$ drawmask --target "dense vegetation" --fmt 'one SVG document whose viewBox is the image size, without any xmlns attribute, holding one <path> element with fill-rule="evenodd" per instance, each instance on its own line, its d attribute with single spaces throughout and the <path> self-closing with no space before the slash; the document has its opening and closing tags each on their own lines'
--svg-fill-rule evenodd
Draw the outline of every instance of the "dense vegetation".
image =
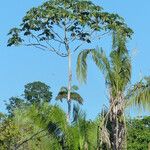
<svg viewBox="0 0 150 150">
<path fill-rule="evenodd" d="M 102 122 L 105 113 L 107 113 L 107 109 L 102 111 L 94 120 L 87 120 L 85 112 L 81 110 L 77 102 L 74 107 L 73 116 L 72 115 L 73 121 L 70 123 L 68 123 L 65 112 L 57 105 L 53 105 L 49 102 L 51 99 L 52 92 L 50 91 L 50 87 L 45 84 L 41 82 L 34 82 L 26 85 L 25 86 L 24 94 L 23 92 L 24 97 L 12 97 L 7 105 L 7 109 L 9 113 L 7 115 L 2 113 L 0 115 L 0 146 L 1 150 L 10 149 L 29 149 L 33 150 L 66 149 L 72 150 L 81 149 L 89 149 L 93 150 L 98 148 L 106 149 L 106 145 L 101 143 L 103 142 L 97 139 L 102 139 L 104 135 L 100 133 L 100 122 Z M 147 150 L 150 139 L 150 117 L 146 117 L 144 118 L 138 118 L 136 119 L 126 118 L 127 130 L 127 137 L 128 149 L 131 150 L 137 149 L 138 150 Z M 38 96 L 38 103 L 31 100 Z M 29 91 L 27 87 L 32 87 Z"/>
<path fill-rule="evenodd" d="M 68 87 L 62 86 L 57 95 L 53 95 L 50 86 L 38 81 L 26 84 L 21 97 L 11 97 L 6 105 L 7 113 L 0 113 L 0 149 L 3 150 L 102 150 L 121 150 L 125 149 L 134 150 L 146 150 L 150 148 L 150 117 L 138 118 L 130 118 L 125 115 L 125 111 L 133 106 L 137 108 L 141 108 L 150 111 L 150 76 L 144 77 L 134 85 L 131 83 L 132 67 L 130 52 L 127 46 L 127 41 L 131 39 L 133 32 L 124 21 L 124 19 L 117 14 L 109 13 L 103 11 L 102 7 L 96 5 L 90 1 L 86 0 L 49 0 L 41 5 L 30 9 L 23 18 L 20 25 L 11 29 L 8 34 L 9 35 L 8 46 L 18 45 L 31 46 L 42 50 L 46 50 L 54 53 L 61 57 L 67 57 L 68 61 Z M 109 106 L 102 109 L 94 120 L 88 120 L 85 113 L 80 106 L 84 104 L 84 100 L 78 91 L 78 86 L 73 85 L 72 75 L 72 61 L 76 61 L 73 56 L 74 53 L 79 51 L 76 69 L 78 79 L 80 83 L 86 83 L 87 71 L 87 62 L 89 54 L 104 77 L 108 94 Z M 99 42 L 104 35 L 112 39 L 110 44 L 112 47 L 108 57 L 103 48 L 95 48 L 94 41 Z M 58 105 L 50 103 L 52 99 L 61 101 L 66 100 L 68 107 L 67 113 Z"/>
</svg>

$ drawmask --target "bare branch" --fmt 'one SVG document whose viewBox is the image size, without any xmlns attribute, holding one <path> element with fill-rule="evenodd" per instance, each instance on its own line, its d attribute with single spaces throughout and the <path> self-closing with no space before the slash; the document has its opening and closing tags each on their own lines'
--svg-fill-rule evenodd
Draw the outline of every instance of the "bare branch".
<svg viewBox="0 0 150 150">
<path fill-rule="evenodd" d="M 63 44 L 64 42 L 64 40 L 60 37 L 58 33 L 56 32 L 51 28 L 50 29 L 56 36 L 57 34 L 57 36 L 60 40 Z"/>
<path fill-rule="evenodd" d="M 31 32 L 33 39 L 34 37 L 39 44 L 40 44 L 39 39 L 32 33 Z M 30 39 L 29 40 L 30 42 Z"/>
<path fill-rule="evenodd" d="M 45 42 L 51 47 L 50 51 L 52 48 L 52 51 L 56 53 L 58 55 L 62 57 L 67 57 L 69 55 L 67 54 L 58 52 L 60 51 L 56 49 L 47 41 Z"/>
<path fill-rule="evenodd" d="M 65 43 L 61 41 L 55 38 L 53 39 L 51 39 L 62 44 L 63 44 Z"/>
<path fill-rule="evenodd" d="M 47 50 L 52 51 L 50 52 L 54 52 L 58 55 L 62 57 L 66 57 L 69 55 L 62 53 L 59 52 L 51 46 L 51 48 L 48 47 L 44 45 L 37 43 L 31 43 L 30 41 L 30 44 L 23 44 L 26 46 L 33 46 L 44 51 Z M 50 47 L 50 44 L 49 45 Z"/>
<path fill-rule="evenodd" d="M 46 46 L 36 43 L 32 43 L 28 44 L 24 44 L 24 46 L 33 46 L 42 50 L 44 50 L 44 51 L 48 49 Z"/>
<path fill-rule="evenodd" d="M 74 49 L 74 52 L 78 50 L 85 42 L 86 41 L 83 42 Z"/>
</svg>

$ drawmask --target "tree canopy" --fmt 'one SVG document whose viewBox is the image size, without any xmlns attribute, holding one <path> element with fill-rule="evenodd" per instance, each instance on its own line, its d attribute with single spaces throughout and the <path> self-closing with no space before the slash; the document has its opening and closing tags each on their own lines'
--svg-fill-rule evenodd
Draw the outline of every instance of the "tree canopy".
<svg viewBox="0 0 150 150">
<path fill-rule="evenodd" d="M 38 48 L 45 49 L 55 52 L 60 55 L 66 57 L 68 54 L 60 49 L 60 45 L 64 47 L 65 42 L 65 38 L 69 38 L 67 42 L 71 42 L 75 41 L 77 46 L 78 40 L 83 41 L 90 43 L 92 34 L 96 31 L 101 31 L 104 33 L 110 30 L 115 30 L 119 28 L 122 32 L 124 34 L 130 37 L 133 32 L 124 22 L 123 18 L 117 14 L 113 14 L 103 11 L 102 7 L 96 5 L 90 1 L 84 0 L 85 1 L 80 0 L 76 1 L 77 0 L 49 0 L 40 6 L 34 7 L 27 12 L 23 19 L 21 24 L 20 24 L 19 28 L 12 28 L 8 34 L 10 35 L 10 39 L 8 41 L 8 46 L 15 45 L 24 44 L 28 46 L 34 46 Z M 58 48 L 52 46 L 52 42 L 58 43 Z M 78 49 L 79 44 L 74 50 L 74 51 Z"/>
</svg>

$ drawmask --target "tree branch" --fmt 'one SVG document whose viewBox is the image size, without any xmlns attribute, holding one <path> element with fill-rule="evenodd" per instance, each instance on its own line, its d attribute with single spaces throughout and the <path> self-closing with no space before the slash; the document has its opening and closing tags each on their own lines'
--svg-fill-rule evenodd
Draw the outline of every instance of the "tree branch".
<svg viewBox="0 0 150 150">
<path fill-rule="evenodd" d="M 47 50 L 52 51 L 50 52 L 54 52 L 58 55 L 62 57 L 66 57 L 69 55 L 62 53 L 58 52 L 58 50 L 57 50 L 48 43 L 47 43 L 51 48 L 48 47 L 40 43 L 31 43 L 30 41 L 30 44 L 23 44 L 26 46 L 33 46 L 44 51 Z"/>
<path fill-rule="evenodd" d="M 84 43 L 86 41 L 83 42 L 74 49 L 74 52 L 78 50 Z"/>
<path fill-rule="evenodd" d="M 51 28 L 50 29 L 56 36 L 57 34 L 57 37 L 62 41 L 60 42 L 64 43 L 64 40 L 60 37 L 58 33 L 56 32 Z"/>
<path fill-rule="evenodd" d="M 68 55 L 69 54 L 61 53 L 56 49 L 49 43 L 48 42 L 48 41 L 45 42 L 51 47 L 53 52 L 54 52 L 58 55 L 62 57 L 67 57 Z M 60 47 L 59 48 L 60 50 Z"/>
<path fill-rule="evenodd" d="M 39 134 L 46 130 L 47 129 L 42 129 L 44 130 L 41 130 L 34 134 L 30 137 L 24 140 L 19 144 L 16 145 L 18 146 L 15 146 L 14 150 L 18 150 L 17 149 L 21 147 L 19 146 L 21 146 L 25 143 L 29 141 Z"/>
</svg>

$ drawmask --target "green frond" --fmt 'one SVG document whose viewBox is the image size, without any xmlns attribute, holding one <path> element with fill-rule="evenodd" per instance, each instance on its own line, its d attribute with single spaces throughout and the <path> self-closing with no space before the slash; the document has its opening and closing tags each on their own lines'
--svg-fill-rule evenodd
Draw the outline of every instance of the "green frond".
<svg viewBox="0 0 150 150">
<path fill-rule="evenodd" d="M 78 90 L 78 86 L 74 85 L 71 87 L 70 99 L 79 103 L 79 104 L 83 104 L 83 98 L 80 96 L 81 95 L 76 92 Z M 61 88 L 57 96 L 56 95 L 56 100 L 60 100 L 62 102 L 63 99 L 67 100 L 68 95 L 68 91 L 67 87 L 61 87 Z"/>
<path fill-rule="evenodd" d="M 120 34 L 119 31 L 117 31 L 113 33 L 113 44 L 112 48 L 113 48 L 110 54 L 111 70 L 111 78 L 109 79 L 110 83 L 109 83 L 111 87 L 113 95 L 114 95 L 115 97 L 118 92 L 122 92 L 124 91 L 126 87 L 129 83 L 131 79 L 131 59 L 130 59 L 128 51 L 126 47 L 126 38 L 125 36 Z"/>
<path fill-rule="evenodd" d="M 113 97 L 117 96 L 118 93 L 123 92 L 124 92 L 127 86 L 130 82 L 131 78 L 131 59 L 130 59 L 128 51 L 126 47 L 126 37 L 123 33 L 122 35 L 120 29 L 117 30 L 113 32 L 113 43 L 112 50 L 110 54 L 110 61 L 107 57 L 105 53 L 102 49 L 94 50 L 96 49 L 91 49 L 85 50 L 80 53 L 78 57 L 77 64 L 77 76 L 80 82 L 86 82 L 87 72 L 87 56 L 91 54 L 92 58 L 96 65 L 103 74 L 105 79 L 106 85 L 108 86 Z"/>
<path fill-rule="evenodd" d="M 74 105 L 75 111 L 75 119 L 73 123 L 74 132 L 76 128 L 78 130 L 74 133 L 78 139 L 77 138 L 79 145 L 80 149 L 86 149 L 85 147 L 87 146 L 88 149 L 96 149 L 97 143 L 97 130 L 99 122 L 88 120 L 86 120 L 86 113 L 81 109 L 80 109 L 78 105 Z M 77 118 L 76 116 L 77 114 Z"/>
<path fill-rule="evenodd" d="M 61 87 L 60 91 L 68 92 L 66 91 L 68 91 L 67 87 L 63 87 L 65 86 Z"/>
<path fill-rule="evenodd" d="M 71 91 L 75 91 L 79 90 L 78 86 L 74 85 L 71 87 Z"/>
<path fill-rule="evenodd" d="M 105 75 L 107 75 L 110 70 L 110 64 L 108 58 L 107 59 L 105 52 L 101 49 L 103 48 L 96 50 L 94 50 L 90 51 L 92 52 L 92 56 L 93 60 L 97 66 L 103 73 Z"/>
<path fill-rule="evenodd" d="M 88 50 L 84 50 L 79 53 L 77 60 L 77 64 L 76 71 L 78 80 L 82 83 L 84 82 L 85 83 L 86 82 L 87 74 L 87 65 L 86 61 L 88 54 L 92 51 L 90 49 Z"/>
<path fill-rule="evenodd" d="M 110 71 L 110 66 L 109 61 L 106 56 L 103 50 L 102 49 L 98 50 L 92 49 L 87 49 L 89 50 L 85 50 L 79 53 L 81 54 L 78 55 L 77 64 L 77 68 L 76 70 L 78 79 L 81 83 L 84 82 L 84 83 L 86 82 L 87 74 L 87 57 L 90 53 L 91 55 L 93 60 L 99 69 L 103 72 L 105 76 L 107 76 L 109 71 Z"/>
<path fill-rule="evenodd" d="M 46 148 L 46 150 L 48 146 L 51 149 L 56 146 L 56 148 L 61 147 L 63 146 L 61 142 L 64 138 L 65 131 L 68 124 L 67 123 L 66 116 L 63 110 L 59 107 L 55 105 L 54 106 L 50 105 L 47 104 L 49 103 L 46 103 L 42 105 L 40 109 L 37 108 L 36 105 L 32 105 L 23 109 L 16 109 L 14 113 L 14 116 L 13 121 L 17 128 L 18 128 L 20 135 L 22 138 L 17 144 L 17 146 L 21 147 L 22 144 L 21 143 L 25 141 L 27 140 L 25 139 L 31 139 L 25 143 L 23 144 L 33 145 L 35 148 L 36 143 L 35 143 L 37 138 L 38 140 L 40 137 L 40 145 L 47 146 Z M 31 138 L 34 134 L 35 135 L 33 139 Z M 50 141 L 47 139 L 51 139 Z M 36 148 L 37 150 L 40 148 Z"/>
<path fill-rule="evenodd" d="M 144 79 L 134 85 L 132 89 L 131 89 L 127 95 L 128 101 L 128 105 L 131 106 L 136 106 L 144 109 L 150 111 L 150 77 L 145 77 Z"/>
<path fill-rule="evenodd" d="M 118 51 L 120 52 L 118 53 L 123 53 L 127 51 L 126 46 L 127 36 L 124 34 L 123 34 L 121 29 L 119 28 L 113 32 L 112 37 L 112 49 Z"/>
<path fill-rule="evenodd" d="M 79 104 L 83 104 L 83 99 L 79 94 L 75 92 L 71 92 L 71 96 L 70 94 L 71 100 L 73 100 L 79 103 Z M 68 92 L 64 91 L 60 91 L 57 96 L 56 99 L 57 100 L 63 101 L 61 100 L 66 99 L 67 101 Z"/>
</svg>

